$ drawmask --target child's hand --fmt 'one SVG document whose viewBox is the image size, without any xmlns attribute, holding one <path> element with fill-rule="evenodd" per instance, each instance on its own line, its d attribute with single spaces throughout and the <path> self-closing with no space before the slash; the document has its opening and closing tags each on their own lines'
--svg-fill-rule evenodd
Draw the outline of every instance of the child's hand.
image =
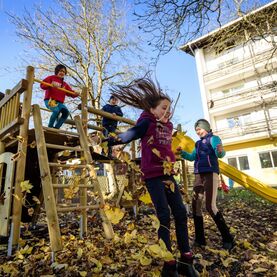
<svg viewBox="0 0 277 277">
<path fill-rule="evenodd" d="M 179 156 L 181 154 L 182 150 L 182 148 L 181 147 L 177 147 L 176 152 L 175 150 L 175 155 Z"/>
<path fill-rule="evenodd" d="M 220 155 L 223 151 L 223 145 L 222 144 L 218 144 L 217 146 L 217 150 Z"/>
</svg>

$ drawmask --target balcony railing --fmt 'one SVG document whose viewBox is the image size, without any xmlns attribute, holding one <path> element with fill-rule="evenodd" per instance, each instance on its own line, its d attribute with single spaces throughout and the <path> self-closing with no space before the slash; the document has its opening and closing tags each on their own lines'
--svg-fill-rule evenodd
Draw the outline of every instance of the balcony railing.
<svg viewBox="0 0 277 277">
<path fill-rule="evenodd" d="M 267 125 L 265 120 L 261 120 L 254 122 L 249 123 L 245 125 L 236 126 L 232 128 L 227 128 L 215 130 L 214 131 L 215 134 L 221 137 L 221 139 L 227 139 L 244 136 L 254 134 L 258 135 L 260 133 L 268 133 L 268 130 L 269 132 L 277 134 L 277 117 L 274 117 L 270 119 L 269 124 L 269 130 L 267 129 Z"/>
<path fill-rule="evenodd" d="M 204 74 L 204 81 L 207 82 L 214 80 L 227 75 L 231 73 L 238 72 L 241 70 L 257 64 L 263 62 L 268 62 L 269 60 L 274 58 L 274 56 L 272 55 L 274 48 L 272 48 L 268 50 L 267 51 L 258 53 L 253 57 L 249 57 L 245 59 L 238 59 L 236 63 L 236 60 L 232 65 L 228 64 L 227 63 L 225 67 L 221 67 L 220 69 L 213 70 L 208 72 Z"/>
<path fill-rule="evenodd" d="M 276 84 L 272 82 L 266 84 L 261 87 L 260 88 L 256 87 L 252 89 L 243 90 L 236 93 L 228 93 L 217 99 L 213 99 L 213 108 L 211 108 L 211 113 L 213 109 L 221 107 L 226 107 L 226 105 L 231 105 L 234 103 L 239 103 L 243 104 L 245 100 L 246 101 L 251 99 L 255 100 L 256 98 L 257 100 L 261 98 L 261 96 L 265 99 L 271 96 L 272 95 L 276 95 L 277 97 L 277 82 Z"/>
</svg>

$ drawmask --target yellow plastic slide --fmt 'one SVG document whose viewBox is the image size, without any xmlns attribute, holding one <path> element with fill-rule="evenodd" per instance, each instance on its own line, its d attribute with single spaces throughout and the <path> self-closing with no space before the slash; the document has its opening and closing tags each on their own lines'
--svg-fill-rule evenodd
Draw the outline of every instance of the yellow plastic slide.
<svg viewBox="0 0 277 277">
<path fill-rule="evenodd" d="M 253 177 L 250 176 L 227 164 L 220 160 L 219 161 L 219 165 L 221 173 L 235 181 L 237 183 L 250 190 L 260 196 L 274 203 L 277 203 L 277 189 L 272 188 Z M 191 138 L 187 136 L 182 132 L 177 132 L 173 137 L 172 148 L 174 152 L 179 146 L 185 151 L 190 152 L 194 149 L 195 143 Z"/>
</svg>

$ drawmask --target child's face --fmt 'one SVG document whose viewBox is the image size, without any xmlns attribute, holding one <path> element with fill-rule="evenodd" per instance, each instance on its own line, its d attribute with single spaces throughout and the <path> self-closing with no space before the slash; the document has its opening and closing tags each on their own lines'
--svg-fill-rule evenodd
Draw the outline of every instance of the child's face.
<svg viewBox="0 0 277 277">
<path fill-rule="evenodd" d="M 163 123 L 167 123 L 169 121 L 171 114 L 170 110 L 171 106 L 171 102 L 169 100 L 165 99 L 163 99 L 155 108 L 151 108 L 150 111 L 156 118 L 157 119 Z"/>
<path fill-rule="evenodd" d="M 206 136 L 208 133 L 206 130 L 199 127 L 196 127 L 196 133 L 200 138 Z"/>
<path fill-rule="evenodd" d="M 65 78 L 63 77 L 66 75 L 66 71 L 63 67 L 58 73 L 57 76 L 61 78 Z"/>
<path fill-rule="evenodd" d="M 117 105 L 118 103 L 118 99 L 116 98 L 111 98 L 113 99 L 109 99 L 111 100 L 109 101 L 111 105 Z"/>
</svg>

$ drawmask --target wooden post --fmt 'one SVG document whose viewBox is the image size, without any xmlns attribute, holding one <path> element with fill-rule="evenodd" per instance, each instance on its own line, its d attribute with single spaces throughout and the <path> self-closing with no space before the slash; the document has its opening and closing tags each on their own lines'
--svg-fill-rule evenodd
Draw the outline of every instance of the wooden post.
<svg viewBox="0 0 277 277">
<path fill-rule="evenodd" d="M 190 201 L 188 193 L 188 182 L 186 168 L 186 164 L 185 160 L 182 159 L 181 162 L 182 172 L 182 176 L 184 191 L 185 195 L 184 197 L 187 204 L 191 203 L 190 202 Z"/>
<path fill-rule="evenodd" d="M 34 68 L 28 65 L 27 69 L 26 78 L 28 82 L 28 86 L 26 91 L 24 91 L 23 101 L 22 108 L 22 112 L 23 124 L 20 125 L 19 136 L 23 139 L 18 142 L 18 148 L 17 152 L 21 154 L 17 162 L 16 168 L 15 189 L 14 193 L 16 197 L 14 197 L 13 204 L 13 217 L 12 222 L 13 226 L 12 243 L 13 245 L 17 245 L 19 240 L 20 234 L 20 228 L 22 209 L 22 193 L 20 185 L 23 180 L 24 182 L 25 176 L 26 159 L 27 151 L 28 137 L 29 121 L 31 110 L 32 90 L 33 86 L 34 74 Z"/>
<path fill-rule="evenodd" d="M 57 251 L 62 250 L 62 245 L 60 229 L 58 220 L 56 203 L 53 189 L 52 185 L 51 174 L 50 169 L 48 163 L 48 157 L 44 135 L 42 126 L 42 122 L 39 105 L 34 105 L 33 109 L 33 113 L 35 129 L 36 140 L 37 144 L 37 148 L 39 159 L 40 172 L 44 199 L 48 227 L 51 246 L 52 251 L 56 252 Z"/>
<path fill-rule="evenodd" d="M 81 99 L 82 103 L 81 108 L 82 106 L 81 114 L 82 124 L 84 132 L 87 137 L 88 133 L 88 123 L 87 98 L 87 88 L 83 88 L 82 90 Z M 82 238 L 83 234 L 87 234 L 87 210 L 83 209 L 81 212 L 80 228 L 81 232 L 80 233 Z M 81 206 L 87 206 L 87 188 L 80 188 L 80 202 Z M 88 182 L 89 180 L 90 179 L 86 177 L 82 182 L 85 186 Z M 82 152 L 82 157 L 84 157 L 84 155 Z"/>
<path fill-rule="evenodd" d="M 98 193 L 98 194 L 100 201 L 100 207 L 99 212 L 101 217 L 104 230 L 106 238 L 111 240 L 114 236 L 114 234 L 113 229 L 111 223 L 108 219 L 103 209 L 103 208 L 105 204 L 103 195 L 99 184 L 95 170 L 93 165 L 93 161 L 91 156 L 90 149 L 88 145 L 86 135 L 82 127 L 81 121 L 79 116 L 75 116 L 74 118 L 76 125 L 80 138 L 81 147 L 83 148 L 84 154 L 85 159 L 89 168 L 91 177 L 95 183 L 95 187 Z"/>
<path fill-rule="evenodd" d="M 2 191 L 1 186 L 1 185 L 3 182 L 2 183 L 3 168 L 4 164 L 0 163 L 0 191 Z M 0 155 L 5 152 L 5 145 L 1 140 L 0 143 Z"/>
<path fill-rule="evenodd" d="M 184 190 L 185 195 L 184 197 L 187 204 L 191 203 L 190 202 L 189 196 L 188 193 L 188 181 L 186 167 L 186 161 L 182 159 L 181 162 L 182 174 L 182 178 Z M 182 128 L 181 124 L 178 124 L 177 127 L 177 131 L 182 132 Z"/>
</svg>

